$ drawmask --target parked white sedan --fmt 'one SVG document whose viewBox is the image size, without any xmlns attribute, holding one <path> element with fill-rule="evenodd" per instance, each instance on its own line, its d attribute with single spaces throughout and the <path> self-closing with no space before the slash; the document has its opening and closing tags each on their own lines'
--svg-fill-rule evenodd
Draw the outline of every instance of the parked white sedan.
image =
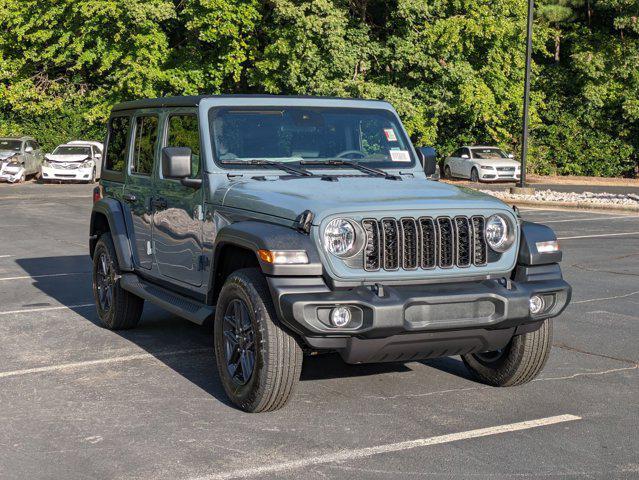
<svg viewBox="0 0 639 480">
<path fill-rule="evenodd" d="M 97 180 L 101 171 L 102 155 L 102 144 L 98 142 L 84 141 L 73 141 L 66 144 L 60 145 L 50 154 L 46 155 L 42 167 L 41 177 L 43 181 L 74 181 L 93 182 Z"/>
<path fill-rule="evenodd" d="M 445 159 L 444 166 L 444 173 L 446 178 L 467 178 L 474 182 L 485 181 L 515 181 L 520 179 L 520 162 L 513 159 L 513 154 L 507 154 L 502 150 L 496 147 L 486 146 L 464 146 Z"/>
</svg>

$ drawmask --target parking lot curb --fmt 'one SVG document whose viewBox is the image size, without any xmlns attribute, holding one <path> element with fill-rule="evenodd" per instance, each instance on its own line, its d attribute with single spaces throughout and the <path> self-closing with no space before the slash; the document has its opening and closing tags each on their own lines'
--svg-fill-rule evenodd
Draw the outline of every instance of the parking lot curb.
<svg viewBox="0 0 639 480">
<path fill-rule="evenodd" d="M 639 213 L 639 204 L 635 206 L 631 205 L 598 204 L 586 202 L 570 202 L 548 201 L 535 201 L 496 197 L 499 198 L 506 203 L 519 206 L 525 206 L 548 207 L 581 210 L 602 210 L 614 212 L 634 212 Z"/>
</svg>

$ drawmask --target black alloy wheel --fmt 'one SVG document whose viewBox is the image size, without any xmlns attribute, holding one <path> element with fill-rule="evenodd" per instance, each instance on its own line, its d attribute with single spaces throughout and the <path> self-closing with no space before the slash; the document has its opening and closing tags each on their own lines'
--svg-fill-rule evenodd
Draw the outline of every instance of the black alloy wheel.
<svg viewBox="0 0 639 480">
<path fill-rule="evenodd" d="M 248 308 L 242 299 L 236 298 L 231 301 L 227 306 L 224 316 L 223 330 L 225 351 L 226 367 L 229 375 L 233 381 L 239 385 L 245 385 L 250 379 L 254 371 L 256 356 L 255 339 L 255 335 Z"/>
<path fill-rule="evenodd" d="M 105 251 L 101 251 L 99 257 L 98 256 L 96 275 L 96 281 L 97 297 L 100 309 L 107 314 L 110 310 L 113 302 L 113 293 L 115 281 L 115 269 L 110 259 Z"/>
</svg>

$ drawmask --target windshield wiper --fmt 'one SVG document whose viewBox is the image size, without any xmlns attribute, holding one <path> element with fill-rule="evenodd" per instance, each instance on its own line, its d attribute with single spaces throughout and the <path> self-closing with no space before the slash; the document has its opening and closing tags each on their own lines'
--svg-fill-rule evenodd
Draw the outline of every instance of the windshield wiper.
<svg viewBox="0 0 639 480">
<path fill-rule="evenodd" d="M 356 169 L 364 173 L 374 176 L 383 177 L 387 179 L 394 180 L 401 179 L 397 176 L 389 173 L 377 168 L 366 166 L 354 161 L 341 159 L 328 159 L 326 160 L 301 160 L 299 165 L 320 165 L 339 166 L 343 166 Z"/>
<path fill-rule="evenodd" d="M 313 176 L 313 174 L 307 170 L 300 168 L 294 167 L 283 162 L 280 162 L 263 159 L 251 159 L 249 160 L 222 160 L 221 163 L 225 165 L 241 165 L 264 166 L 269 166 L 277 168 L 281 170 L 290 172 L 302 176 Z"/>
</svg>

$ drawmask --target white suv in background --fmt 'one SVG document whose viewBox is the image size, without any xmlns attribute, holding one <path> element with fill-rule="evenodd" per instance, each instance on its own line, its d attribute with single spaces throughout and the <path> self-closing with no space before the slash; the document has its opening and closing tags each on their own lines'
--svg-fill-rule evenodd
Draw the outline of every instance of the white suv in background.
<svg viewBox="0 0 639 480">
<path fill-rule="evenodd" d="M 98 179 L 101 171 L 103 145 L 99 142 L 76 140 L 63 145 L 59 145 L 51 154 L 47 154 L 41 168 L 41 177 L 43 181 L 72 181 L 93 182 Z"/>
<path fill-rule="evenodd" d="M 444 166 L 444 173 L 446 178 L 467 178 L 474 182 L 485 181 L 515 181 L 520 179 L 520 162 L 513 159 L 513 154 L 507 154 L 499 148 L 490 146 L 464 146 L 445 159 Z"/>
</svg>

